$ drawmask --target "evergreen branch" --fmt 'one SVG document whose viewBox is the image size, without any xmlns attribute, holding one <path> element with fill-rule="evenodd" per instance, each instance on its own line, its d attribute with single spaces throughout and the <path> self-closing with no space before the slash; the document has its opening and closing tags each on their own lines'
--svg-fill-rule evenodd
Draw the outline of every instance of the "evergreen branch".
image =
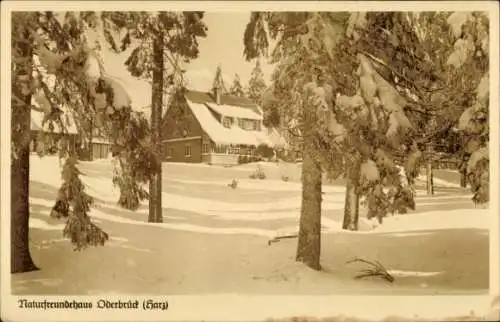
<svg viewBox="0 0 500 322">
<path fill-rule="evenodd" d="M 40 112 L 44 112 L 45 111 L 41 108 L 31 104 L 26 104 L 26 102 L 20 98 L 14 93 L 12 93 L 11 98 L 12 99 L 18 104 L 24 106 L 26 106 L 33 110 Z"/>
<path fill-rule="evenodd" d="M 66 40 L 65 44 L 66 44 L 67 48 L 64 48 L 67 50 L 71 50 L 73 45 L 69 40 L 74 38 L 69 33 L 64 30 L 59 22 L 55 17 L 51 11 L 50 11 L 46 13 L 46 18 L 48 18 L 48 21 L 52 23 L 55 27 L 57 30 L 62 39 Z M 52 34 L 52 32 L 44 25 L 40 25 L 41 28 L 48 34 Z"/>
<path fill-rule="evenodd" d="M 437 112 L 432 109 L 424 109 L 422 108 L 423 104 L 419 104 L 415 102 L 407 101 L 405 105 L 404 110 L 412 112 L 416 112 L 423 115 L 428 116 L 434 116 L 438 115 L 438 112 Z"/>
<path fill-rule="evenodd" d="M 450 121 L 448 121 L 440 128 L 429 133 L 425 134 L 421 137 L 415 140 L 416 143 L 426 143 L 430 141 L 437 136 L 448 131 L 453 125 Z"/>
<path fill-rule="evenodd" d="M 181 84 L 185 83 L 184 82 L 184 76 L 182 72 L 182 68 L 179 65 L 179 61 L 180 53 L 177 53 L 177 55 L 175 58 L 175 59 L 169 56 L 168 53 L 169 52 L 168 50 L 164 50 L 165 55 L 169 61 L 171 65 L 174 69 L 175 71 L 179 72 L 179 74 L 181 78 Z M 171 41 L 172 39 L 172 34 L 171 36 L 169 31 L 168 29 L 164 35 L 168 37 L 167 39 L 167 43 Z"/>
<path fill-rule="evenodd" d="M 372 269 L 363 269 L 359 271 L 363 274 L 359 274 L 354 278 L 357 279 L 361 279 L 365 277 L 379 276 L 385 280 L 391 283 L 395 281 L 394 277 L 390 274 L 388 272 L 385 268 L 379 261 L 375 260 L 375 262 L 373 262 L 359 258 L 357 258 L 357 257 L 347 261 L 346 264 L 354 263 L 355 262 L 359 262 L 367 264 L 373 267 Z"/>
<path fill-rule="evenodd" d="M 63 122 L 61 118 L 62 113 L 61 109 L 57 106 L 57 104 L 53 102 L 52 98 L 52 94 L 48 86 L 43 79 L 42 75 L 40 71 L 36 66 L 35 68 L 36 70 L 39 83 L 43 91 L 45 96 L 49 102 L 51 106 L 51 110 L 49 114 L 44 116 L 43 122 L 55 116 L 57 116 L 57 120 L 56 120 L 60 127 L 62 133 L 67 134 L 68 134 L 66 127 Z"/>
<path fill-rule="evenodd" d="M 362 49 L 359 49 L 359 52 L 363 54 L 380 66 L 382 66 L 391 71 L 391 73 L 399 77 L 404 80 L 420 93 L 420 97 L 424 97 L 422 93 L 423 89 L 427 90 L 428 89 L 418 85 L 413 81 L 409 79 L 409 78 L 397 71 L 387 63 Z M 369 42 L 368 39 L 367 42 Z M 388 82 L 391 83 L 393 82 Z"/>
</svg>

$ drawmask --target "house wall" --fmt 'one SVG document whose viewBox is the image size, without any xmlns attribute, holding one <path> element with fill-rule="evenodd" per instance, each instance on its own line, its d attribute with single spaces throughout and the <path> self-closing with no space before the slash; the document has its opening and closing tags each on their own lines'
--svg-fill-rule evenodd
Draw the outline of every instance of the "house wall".
<svg viewBox="0 0 500 322">
<path fill-rule="evenodd" d="M 201 136 L 196 138 L 180 139 L 167 142 L 164 142 L 162 147 L 163 161 L 170 162 L 202 163 L 202 140 Z M 188 147 L 191 155 L 187 155 L 186 151 Z"/>
<path fill-rule="evenodd" d="M 202 162 L 202 145 L 206 140 L 206 135 L 198 121 L 188 106 L 186 101 L 184 100 L 178 103 L 170 105 L 165 116 L 165 121 L 162 125 L 162 160 L 168 162 Z M 188 145 L 191 150 L 191 156 L 186 156 L 186 148 Z"/>
<path fill-rule="evenodd" d="M 201 126 L 189 107 L 187 106 L 187 102 L 184 100 L 177 104 L 173 104 L 169 107 L 165 116 L 165 121 L 162 125 L 162 140 L 166 140 L 183 138 L 196 137 L 202 136 L 204 133 Z"/>
<path fill-rule="evenodd" d="M 92 143 L 92 158 L 93 160 L 100 159 L 104 159 L 108 158 L 108 157 L 111 152 L 111 146 L 110 144 L 100 143 Z"/>
<path fill-rule="evenodd" d="M 210 138 L 205 132 L 203 132 L 201 146 L 201 162 L 208 163 L 210 163 L 210 154 L 215 145 Z"/>
<path fill-rule="evenodd" d="M 238 159 L 239 155 L 235 154 L 227 154 L 211 153 L 210 155 L 210 159 L 209 163 L 215 165 L 233 166 L 238 164 Z"/>
</svg>

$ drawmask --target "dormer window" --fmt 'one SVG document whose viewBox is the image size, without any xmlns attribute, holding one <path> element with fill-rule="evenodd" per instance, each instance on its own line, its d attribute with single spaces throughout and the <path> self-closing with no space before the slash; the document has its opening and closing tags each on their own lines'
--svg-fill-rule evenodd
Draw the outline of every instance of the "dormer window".
<svg viewBox="0 0 500 322">
<path fill-rule="evenodd" d="M 245 119 L 238 119 L 238 123 L 239 127 L 245 130 L 249 131 L 253 131 L 260 130 L 259 124 L 261 123 L 257 120 Z"/>
<path fill-rule="evenodd" d="M 230 128 L 232 124 L 232 119 L 229 117 L 223 117 L 223 126 L 227 128 Z"/>
</svg>

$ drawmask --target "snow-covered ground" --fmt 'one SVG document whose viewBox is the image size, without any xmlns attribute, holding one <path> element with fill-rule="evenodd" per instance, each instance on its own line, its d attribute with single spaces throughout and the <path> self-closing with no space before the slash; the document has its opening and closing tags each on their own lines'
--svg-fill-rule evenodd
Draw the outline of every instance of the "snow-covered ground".
<svg viewBox="0 0 500 322">
<path fill-rule="evenodd" d="M 80 163 L 88 193 L 96 199 L 90 215 L 110 236 L 110 241 L 103 247 L 74 252 L 68 242 L 60 237 L 64 223 L 48 217 L 61 181 L 58 161 L 53 157 L 40 158 L 31 156 L 30 221 L 33 257 L 42 270 L 13 277 L 15 291 L 21 293 L 81 293 L 92 294 L 105 292 L 188 293 L 204 292 L 219 293 L 227 291 L 278 294 L 304 293 L 313 294 L 398 292 L 406 294 L 439 293 L 476 293 L 488 289 L 488 236 L 489 210 L 473 206 L 467 191 L 458 187 L 457 183 L 441 179 L 436 171 L 436 195 L 427 197 L 421 189 L 417 191 L 417 210 L 408 214 L 388 217 L 381 225 L 361 217 L 359 232 L 341 231 L 344 185 L 335 182 L 323 185 L 323 217 L 322 272 L 312 271 L 294 261 L 296 239 L 284 239 L 269 246 L 267 241 L 277 236 L 297 233 L 300 210 L 300 170 L 298 165 L 261 163 L 268 180 L 248 180 L 249 174 L 257 168 L 255 164 L 227 168 L 193 164 L 164 164 L 163 193 L 164 222 L 160 224 L 147 224 L 147 203 L 134 213 L 117 207 L 118 191 L 111 184 L 112 171 L 110 160 Z M 379 260 L 397 280 L 393 285 L 378 279 L 353 280 L 360 266 L 344 264 L 351 257 Z M 233 178 L 239 182 L 235 190 L 227 186 Z M 291 182 L 280 181 L 282 174 L 294 178 Z M 89 265 L 97 265 L 106 269 L 84 269 Z"/>
</svg>

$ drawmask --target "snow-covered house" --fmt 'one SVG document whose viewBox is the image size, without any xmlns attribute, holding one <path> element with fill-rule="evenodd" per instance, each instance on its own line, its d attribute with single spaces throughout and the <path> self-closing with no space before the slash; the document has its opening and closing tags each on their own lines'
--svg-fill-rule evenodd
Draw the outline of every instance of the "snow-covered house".
<svg viewBox="0 0 500 322">
<path fill-rule="evenodd" d="M 85 160 L 91 160 L 108 158 L 111 152 L 111 143 L 100 136 L 95 132 L 91 142 L 88 148 L 91 150 L 84 149 L 81 143 L 82 141 L 81 134 L 78 130 L 72 115 L 67 109 L 63 109 L 63 115 L 61 118 L 64 128 L 63 130 L 57 122 L 53 122 L 51 127 L 49 122 L 43 123 L 44 113 L 36 110 L 31 110 L 31 131 L 30 152 L 37 152 L 41 148 L 41 144 L 48 145 L 43 148 L 49 148 L 49 154 L 51 150 L 55 153 L 58 149 L 58 145 L 62 137 L 67 138 L 70 145 L 69 149 L 77 153 L 80 159 Z M 40 142 L 41 134 L 43 134 L 44 140 Z"/>
<path fill-rule="evenodd" d="M 65 129 L 61 129 L 61 127 L 57 122 L 53 122 L 52 125 L 48 122 L 43 123 L 44 114 L 40 111 L 32 109 L 31 114 L 31 127 L 30 150 L 32 152 L 38 151 L 42 144 L 45 145 L 49 144 L 48 148 L 53 147 L 55 152 L 57 149 L 57 144 L 62 137 L 66 137 L 68 139 L 70 146 L 69 148 L 75 151 L 77 150 L 78 135 L 78 131 L 71 115 L 67 110 L 63 109 L 63 115 L 61 120 Z M 44 134 L 43 142 L 40 141 L 40 134 Z"/>
<path fill-rule="evenodd" d="M 170 103 L 166 114 L 162 132 L 163 152 L 163 160 L 169 162 L 186 162 L 231 165 L 237 164 L 243 160 L 256 155 L 257 147 L 276 151 L 286 148 L 286 142 L 275 129 L 267 128 L 263 125 L 263 112 L 257 105 L 247 98 L 237 97 L 224 94 L 215 86 L 211 93 L 192 90 L 187 90 L 181 98 Z"/>
<path fill-rule="evenodd" d="M 46 113 L 52 109 L 51 104 L 42 90 L 40 89 L 33 94 L 31 103 L 33 107 L 31 111 L 31 125 L 30 152 L 38 152 L 42 147 L 45 152 L 56 153 L 62 138 L 67 138 L 70 146 L 68 148 L 76 152 L 79 158 L 83 160 L 89 160 L 105 158 L 109 157 L 112 144 L 96 131 L 92 131 L 93 136 L 89 145 L 83 145 L 84 140 L 82 136 L 88 136 L 88 134 L 81 133 L 78 129 L 73 114 L 67 106 L 58 106 L 62 114 L 60 118 L 62 125 L 55 121 L 49 122 L 44 120 Z M 46 68 L 42 65 L 38 56 L 34 55 L 34 61 L 38 68 L 33 72 L 33 76 L 37 77 L 41 76 L 50 91 L 54 91 L 56 80 L 56 76 L 47 72 Z M 43 141 L 41 135 L 43 133 Z"/>
</svg>

